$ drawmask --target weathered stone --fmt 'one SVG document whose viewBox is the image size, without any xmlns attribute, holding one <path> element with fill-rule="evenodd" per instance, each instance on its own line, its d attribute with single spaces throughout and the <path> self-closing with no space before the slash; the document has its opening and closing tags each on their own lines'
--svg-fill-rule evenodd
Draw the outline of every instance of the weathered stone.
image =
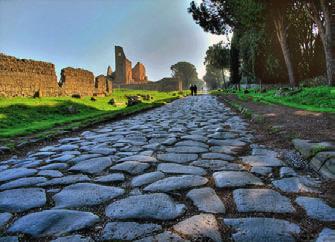
<svg viewBox="0 0 335 242">
<path fill-rule="evenodd" d="M 51 177 L 53 178 L 58 177 L 62 177 L 63 175 L 60 171 L 54 170 L 43 170 L 37 173 L 39 174 L 36 175 L 43 176 Z"/>
<path fill-rule="evenodd" d="M 99 158 L 94 158 L 89 160 L 85 160 L 80 162 L 73 166 L 68 170 L 73 171 L 77 171 L 92 174 L 96 174 L 100 173 L 108 167 L 112 165 L 113 163 L 111 159 L 107 157 L 97 157 Z"/>
<path fill-rule="evenodd" d="M 87 183 L 78 183 L 65 187 L 62 191 L 58 193 L 53 196 L 53 200 L 55 201 L 55 208 L 74 208 L 78 207 L 91 206 L 103 203 L 121 195 L 124 194 L 124 190 L 120 188 L 99 185 Z"/>
<path fill-rule="evenodd" d="M 123 158 L 117 162 L 130 161 L 145 162 L 143 163 L 149 162 L 147 163 L 153 162 L 153 163 L 157 162 L 156 158 L 150 156 L 140 155 L 133 155 L 135 156 L 131 156 Z"/>
<path fill-rule="evenodd" d="M 0 213 L 0 229 L 2 229 L 8 222 L 12 217 L 13 215 L 10 213 L 6 212 L 4 213 Z"/>
<path fill-rule="evenodd" d="M 252 166 L 259 166 L 264 167 L 262 166 L 273 167 L 279 167 L 283 165 L 282 161 L 277 158 L 273 156 L 265 156 L 256 155 L 252 156 L 248 156 L 242 157 L 242 162 L 248 164 Z"/>
<path fill-rule="evenodd" d="M 135 161 L 125 161 L 125 162 L 118 164 L 115 165 L 110 168 L 111 170 L 122 171 L 126 172 L 130 174 L 140 174 L 150 167 L 150 164 L 146 163 L 143 163 Z"/>
<path fill-rule="evenodd" d="M 316 240 L 316 242 L 331 242 L 335 241 L 335 230 L 327 228 L 324 228 L 318 236 Z"/>
<path fill-rule="evenodd" d="M 157 159 L 163 161 L 167 162 L 180 163 L 187 163 L 195 160 L 199 157 L 198 156 L 197 154 L 183 154 L 171 153 L 168 153 L 164 154 L 159 154 L 157 155 Z"/>
<path fill-rule="evenodd" d="M 51 242 L 94 242 L 94 240 L 89 237 L 85 237 L 81 235 L 69 235 L 71 236 L 60 237 L 54 240 L 50 241 Z"/>
<path fill-rule="evenodd" d="M 161 192 L 166 192 L 178 190 L 182 190 L 193 187 L 201 186 L 207 183 L 209 179 L 196 175 L 184 175 L 182 176 L 168 177 L 161 180 L 155 182 L 149 185 L 144 188 L 144 191 L 156 192 L 160 191 Z"/>
<path fill-rule="evenodd" d="M 190 140 L 183 140 L 185 141 L 181 141 L 175 144 L 175 146 L 185 146 L 200 147 L 207 149 L 208 149 L 209 146 L 206 144 L 201 142 Z"/>
<path fill-rule="evenodd" d="M 205 143 L 207 141 L 206 137 L 205 137 L 201 135 L 185 135 L 187 136 L 183 136 L 180 138 L 185 139 L 192 140 L 201 142 Z"/>
<path fill-rule="evenodd" d="M 22 189 L 5 190 L 7 191 L 0 192 L 0 209 L 1 211 L 12 212 L 22 212 L 30 209 L 33 208 L 44 206 L 46 203 L 46 197 L 45 190 L 40 188 L 20 188 Z"/>
<path fill-rule="evenodd" d="M 280 176 L 281 178 L 288 177 L 293 177 L 297 176 L 297 174 L 292 168 L 288 167 L 281 167 L 280 172 Z"/>
<path fill-rule="evenodd" d="M 213 175 L 214 180 L 216 185 L 216 187 L 220 188 L 227 187 L 237 187 L 249 185 L 263 185 L 263 183 L 261 180 L 250 173 L 246 172 L 238 171 L 222 171 L 218 172 L 215 172 Z"/>
<path fill-rule="evenodd" d="M 67 168 L 68 166 L 67 164 L 63 163 L 51 163 L 53 164 L 46 165 L 38 168 L 38 169 L 43 170 L 62 170 Z"/>
<path fill-rule="evenodd" d="M 106 156 L 114 154 L 116 151 L 116 149 L 112 148 L 103 147 L 99 148 L 96 148 L 89 151 L 89 153 L 98 154 Z"/>
<path fill-rule="evenodd" d="M 177 232 L 184 235 L 192 238 L 195 239 L 203 240 L 203 239 L 207 238 L 211 239 L 216 242 L 221 242 L 222 238 L 220 234 L 218 224 L 216 219 L 215 216 L 207 214 L 199 214 L 201 215 L 196 215 L 185 220 L 173 226 L 173 229 Z"/>
<path fill-rule="evenodd" d="M 75 164 L 85 160 L 87 160 L 99 157 L 102 155 L 98 154 L 83 154 L 85 155 L 81 155 L 73 159 L 72 162 L 75 163 Z"/>
<path fill-rule="evenodd" d="M 161 193 L 154 193 L 154 194 L 131 196 L 127 198 L 116 201 L 109 205 L 106 209 L 106 215 L 113 219 L 146 219 L 169 220 L 174 219 L 182 215 L 185 211 L 185 205 L 175 203 L 168 195 Z"/>
<path fill-rule="evenodd" d="M 218 160 L 232 161 L 236 160 L 236 158 L 230 155 L 225 154 L 221 153 L 206 153 L 201 155 L 201 157 L 204 159 L 213 159 L 215 160 L 220 159 Z"/>
<path fill-rule="evenodd" d="M 12 169 L 8 169 L 0 172 L 0 182 L 8 181 L 9 180 L 33 175 L 37 173 L 37 171 L 36 169 L 18 168 L 14 168 Z"/>
<path fill-rule="evenodd" d="M 19 179 L 8 182 L 0 186 L 0 190 L 4 190 L 16 188 L 20 187 L 33 186 L 39 183 L 46 182 L 47 180 L 46 178 L 42 177 L 29 177 L 27 178 L 19 178 Z"/>
<path fill-rule="evenodd" d="M 228 139 L 222 140 L 214 139 L 210 139 L 209 141 L 208 139 L 208 143 L 211 145 L 222 146 L 245 146 L 248 145 L 244 142 L 237 139 Z"/>
<path fill-rule="evenodd" d="M 16 236 L 3 236 L 5 237 L 0 237 L 0 242 L 19 242 L 19 238 Z"/>
<path fill-rule="evenodd" d="M 102 239 L 105 240 L 127 240 L 127 241 L 152 234 L 152 233 L 160 230 L 163 228 L 159 225 L 155 224 L 141 224 L 134 222 L 109 222 L 111 223 L 107 223 L 105 227 L 104 227 Z"/>
<path fill-rule="evenodd" d="M 310 165 L 323 176 L 326 178 L 335 179 L 335 151 L 331 151 L 327 152 L 320 152 L 311 160 Z"/>
<path fill-rule="evenodd" d="M 62 155 L 52 159 L 52 162 L 67 162 L 74 158 L 75 156 L 72 154 L 64 154 Z M 68 151 L 71 152 L 73 151 Z"/>
<path fill-rule="evenodd" d="M 201 211 L 209 213 L 225 213 L 225 207 L 223 203 L 212 188 L 206 187 L 207 188 L 194 189 L 187 193 L 187 197 L 191 199 L 196 207 L 197 207 L 199 211 Z"/>
<path fill-rule="evenodd" d="M 251 172 L 259 175 L 266 176 L 270 174 L 271 172 L 272 174 L 272 167 L 266 167 L 258 166 L 254 166 L 256 167 L 252 167 L 250 171 Z"/>
<path fill-rule="evenodd" d="M 154 172 L 146 173 L 142 175 L 137 176 L 132 179 L 131 184 L 132 187 L 137 187 L 151 183 L 161 179 L 165 177 L 164 173 L 157 171 L 158 172 Z"/>
<path fill-rule="evenodd" d="M 180 237 L 180 236 L 169 231 L 152 236 L 149 236 L 139 240 L 134 241 L 137 242 L 190 242 L 187 240 L 185 240 Z"/>
<path fill-rule="evenodd" d="M 276 180 L 272 182 L 273 186 L 279 189 L 284 192 L 299 193 L 304 192 L 317 193 L 321 192 L 319 190 L 320 184 L 317 183 L 311 179 L 307 177 L 291 177 L 289 178 L 285 178 L 278 180 Z"/>
<path fill-rule="evenodd" d="M 38 186 L 43 186 L 60 185 L 64 185 L 71 184 L 75 183 L 82 182 L 90 181 L 90 178 L 88 176 L 84 175 L 68 175 L 70 176 L 66 176 L 58 178 L 54 178 L 46 182 L 38 184 Z"/>
<path fill-rule="evenodd" d="M 238 189 L 233 191 L 233 195 L 235 203 L 239 212 L 261 212 L 282 213 L 292 213 L 296 211 L 288 198 L 283 196 L 279 193 L 270 189 Z"/>
<path fill-rule="evenodd" d="M 232 146 L 212 146 L 211 148 L 210 146 L 210 151 L 216 153 L 222 153 L 230 155 L 237 155 L 241 150 L 241 148 L 240 147 Z"/>
<path fill-rule="evenodd" d="M 191 165 L 214 169 L 216 168 L 220 168 L 225 166 L 229 164 L 229 162 L 222 160 L 199 160 L 192 162 Z"/>
<path fill-rule="evenodd" d="M 182 153 L 186 154 L 193 153 L 195 154 L 200 153 L 205 153 L 209 151 L 207 150 L 209 149 L 200 147 L 186 146 L 178 146 L 171 148 L 167 148 L 166 151 L 172 153 Z"/>
<path fill-rule="evenodd" d="M 39 212 L 29 214 L 22 217 L 15 221 L 8 231 L 12 233 L 21 233 L 28 234 L 34 237 L 38 237 L 60 235 L 64 234 L 89 227 L 93 225 L 99 221 L 99 217 L 93 214 L 93 213 L 61 209 L 53 209 L 51 210 L 46 210 Z"/>
<path fill-rule="evenodd" d="M 327 205 L 323 200 L 319 198 L 307 197 L 297 197 L 295 201 L 299 206 L 303 207 L 309 217 L 322 221 L 329 221 L 334 222 L 335 220 L 335 208 L 333 208 Z"/>
<path fill-rule="evenodd" d="M 158 165 L 157 170 L 161 171 L 165 173 L 180 174 L 184 174 L 201 175 L 205 175 L 206 173 L 207 172 L 203 169 L 199 167 L 191 166 L 187 166 L 178 164 L 170 163 L 162 163 Z"/>
<path fill-rule="evenodd" d="M 114 173 L 112 174 L 111 174 L 103 176 L 98 177 L 94 179 L 94 181 L 102 183 L 119 182 L 124 181 L 125 179 L 125 178 L 124 174 L 120 173 Z"/>
<path fill-rule="evenodd" d="M 308 140 L 297 139 L 293 139 L 292 142 L 296 149 L 301 153 L 304 158 L 309 158 L 313 156 L 322 151 L 324 151 L 335 150 L 335 144 L 328 142 L 313 143 L 312 141 Z"/>
<path fill-rule="evenodd" d="M 300 227 L 297 225 L 284 220 L 271 218 L 239 218 L 237 219 L 224 219 L 224 223 L 234 229 L 232 237 L 234 241 L 248 242 L 271 241 L 290 241 L 295 242 L 295 236 L 299 235 L 300 231 Z"/>
</svg>

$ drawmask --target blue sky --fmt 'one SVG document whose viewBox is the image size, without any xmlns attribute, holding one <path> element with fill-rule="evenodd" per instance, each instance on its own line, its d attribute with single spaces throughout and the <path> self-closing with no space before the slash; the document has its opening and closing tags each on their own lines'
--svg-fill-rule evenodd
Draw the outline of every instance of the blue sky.
<svg viewBox="0 0 335 242">
<path fill-rule="evenodd" d="M 93 72 L 97 75 L 106 73 L 107 66 L 111 65 L 114 71 L 114 45 L 123 46 L 126 54 L 133 64 L 139 61 L 145 64 L 149 79 L 155 81 L 171 75 L 170 66 L 179 61 L 189 61 L 197 67 L 200 78 L 204 73 L 203 58 L 209 45 L 216 43 L 225 37 L 207 34 L 194 22 L 191 15 L 186 12 L 191 0 L 0 0 L 0 52 L 20 58 L 26 58 L 54 62 L 58 76 L 61 69 L 68 66 L 84 68 Z"/>
</svg>

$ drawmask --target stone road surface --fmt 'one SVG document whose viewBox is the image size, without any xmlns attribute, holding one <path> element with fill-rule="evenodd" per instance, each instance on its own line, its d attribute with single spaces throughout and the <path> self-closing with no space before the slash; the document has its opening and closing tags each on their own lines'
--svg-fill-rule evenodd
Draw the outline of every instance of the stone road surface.
<svg viewBox="0 0 335 242">
<path fill-rule="evenodd" d="M 149 242 L 154 241 L 291 241 L 311 240 L 324 241 L 335 241 L 335 210 L 322 197 L 318 180 L 298 173 L 286 166 L 274 150 L 254 144 L 254 134 L 248 128 L 248 124 L 212 96 L 205 95 L 186 98 L 148 112 L 122 120 L 105 124 L 92 130 L 81 133 L 78 137 L 61 139 L 56 145 L 44 147 L 19 159 L 14 157 L 0 162 L 0 241 L 84 241 L 121 240 Z"/>
</svg>

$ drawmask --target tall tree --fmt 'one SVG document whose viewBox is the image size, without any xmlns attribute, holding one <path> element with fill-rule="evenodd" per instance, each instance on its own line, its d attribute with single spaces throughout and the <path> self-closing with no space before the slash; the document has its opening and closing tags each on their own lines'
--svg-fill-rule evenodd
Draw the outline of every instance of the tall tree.
<svg viewBox="0 0 335 242">
<path fill-rule="evenodd" d="M 198 74 L 194 65 L 188 62 L 179 62 L 171 66 L 172 75 L 173 77 L 181 80 L 183 84 L 183 88 L 187 89 L 191 84 L 197 81 L 198 81 Z"/>
<path fill-rule="evenodd" d="M 209 89 L 214 89 L 221 88 L 222 80 L 222 74 L 220 69 L 217 69 L 210 65 L 206 65 L 206 73 L 204 77 L 203 78 L 207 85 Z"/>
</svg>

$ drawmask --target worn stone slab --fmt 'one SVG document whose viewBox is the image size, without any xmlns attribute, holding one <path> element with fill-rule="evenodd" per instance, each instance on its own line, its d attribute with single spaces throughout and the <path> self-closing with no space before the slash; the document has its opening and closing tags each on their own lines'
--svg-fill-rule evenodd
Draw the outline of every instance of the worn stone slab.
<svg viewBox="0 0 335 242">
<path fill-rule="evenodd" d="M 151 224 L 142 224 L 134 222 L 109 222 L 111 223 L 107 223 L 103 230 L 102 240 L 107 240 L 134 240 L 134 239 L 149 235 L 162 229 L 163 228 L 159 225 L 150 223 Z"/>
<path fill-rule="evenodd" d="M 304 209 L 309 217 L 322 221 L 329 221 L 334 222 L 335 220 L 335 208 L 333 208 L 326 204 L 323 200 L 319 198 L 309 197 L 305 197 L 301 196 L 296 198 L 296 203 Z"/>
<path fill-rule="evenodd" d="M 225 224 L 233 228 L 234 230 L 232 237 L 234 241 L 243 242 L 249 242 L 272 241 L 276 241 L 295 242 L 295 236 L 298 236 L 300 232 L 300 227 L 294 223 L 290 223 L 285 220 L 270 218 L 239 218 L 237 219 L 224 219 L 224 224 Z"/>
<path fill-rule="evenodd" d="M 192 140 L 205 143 L 207 140 L 207 138 L 201 135 L 187 135 L 180 137 L 183 139 Z"/>
<path fill-rule="evenodd" d="M 185 146 L 200 147 L 208 149 L 209 146 L 206 144 L 205 143 L 191 140 L 184 140 L 182 141 L 181 141 L 175 144 L 175 146 Z"/>
<path fill-rule="evenodd" d="M 182 215 L 185 211 L 186 207 L 182 204 L 178 204 L 173 201 L 171 197 L 166 194 L 160 193 L 156 193 L 152 194 L 148 194 L 144 195 L 132 196 L 116 201 L 109 205 L 106 209 L 106 215 L 113 219 L 148 219 L 167 220 L 171 220 L 176 218 Z"/>
<path fill-rule="evenodd" d="M 207 168 L 213 169 L 217 168 L 221 168 L 226 166 L 230 163 L 229 162 L 222 160 L 199 160 L 192 162 L 191 165 L 196 166 Z"/>
<path fill-rule="evenodd" d="M 13 216 L 11 213 L 5 212 L 4 213 L 0 213 L 0 229 L 4 227 Z"/>
<path fill-rule="evenodd" d="M 252 167 L 250 171 L 250 172 L 263 176 L 268 176 L 271 172 L 272 174 L 272 167 L 266 167 L 258 166 L 254 166 L 256 167 Z"/>
<path fill-rule="evenodd" d="M 194 189 L 189 192 L 188 192 L 186 196 L 193 201 L 193 204 L 197 207 L 199 211 L 201 211 L 209 213 L 225 213 L 225 207 L 223 203 L 216 193 L 212 188 L 206 187 L 207 188 Z"/>
<path fill-rule="evenodd" d="M 63 154 L 63 155 L 53 158 L 52 157 L 52 162 L 67 162 L 74 158 L 75 156 L 72 154 Z M 70 152 L 72 152 L 71 150 Z"/>
<path fill-rule="evenodd" d="M 320 184 L 307 177 L 291 177 L 289 178 L 285 178 L 278 180 L 272 181 L 272 185 L 277 188 L 284 192 L 299 193 L 307 192 L 312 193 L 317 193 L 321 192 L 319 190 Z"/>
<path fill-rule="evenodd" d="M 0 192 L 0 211 L 13 212 L 22 212 L 33 208 L 40 207 L 44 206 L 46 203 L 46 197 L 45 190 L 40 188 L 19 188 L 21 189 L 4 190 L 6 191 Z"/>
<path fill-rule="evenodd" d="M 201 240 L 207 238 L 209 238 L 216 242 L 221 242 L 222 238 L 220 234 L 218 224 L 216 219 L 215 216 L 208 214 L 199 214 L 201 215 L 196 215 L 186 219 L 173 226 L 173 229 L 177 232 L 185 236 L 189 237 L 193 239 L 197 239 Z"/>
<path fill-rule="evenodd" d="M 233 156 L 227 154 L 219 153 L 204 153 L 206 154 L 202 154 L 201 157 L 206 160 L 211 160 L 209 159 L 218 160 L 233 161 L 237 159 Z"/>
<path fill-rule="evenodd" d="M 263 182 L 258 178 L 251 174 L 252 173 L 241 171 L 219 171 L 221 172 L 217 172 L 213 173 L 213 177 L 215 182 L 216 187 L 220 188 L 227 187 L 240 187 L 250 185 L 263 185 Z"/>
<path fill-rule="evenodd" d="M 51 178 L 61 177 L 63 176 L 62 172 L 55 170 L 41 170 L 43 171 L 39 171 L 37 175 L 42 176 L 53 177 Z"/>
<path fill-rule="evenodd" d="M 54 240 L 50 241 L 51 242 L 94 242 L 94 240 L 93 239 L 89 237 L 85 237 L 81 235 L 69 235 L 71 236 L 60 237 Z"/>
<path fill-rule="evenodd" d="M 330 179 L 335 179 L 335 151 L 330 151 L 326 152 L 320 152 L 315 156 L 313 158 L 310 163 L 311 167 L 315 169 L 317 171 L 324 177 Z"/>
<path fill-rule="evenodd" d="M 331 242 L 335 241 L 335 230 L 327 228 L 324 228 L 320 233 L 317 238 L 316 241 L 317 242 Z"/>
<path fill-rule="evenodd" d="M 150 167 L 150 164 L 146 163 L 143 163 L 135 161 L 126 161 L 122 163 L 120 163 L 115 165 L 110 168 L 111 170 L 122 171 L 126 172 L 130 174 L 140 174 Z"/>
<path fill-rule="evenodd" d="M 54 178 L 46 182 L 38 184 L 38 186 L 44 186 L 61 185 L 66 185 L 80 182 L 84 182 L 92 180 L 87 176 L 85 175 L 68 175 L 70 176 L 66 176 L 58 178 Z"/>
<path fill-rule="evenodd" d="M 15 221 L 13 225 L 8 229 L 9 232 L 14 233 L 21 233 L 28 234 L 34 237 L 55 236 L 61 235 L 82 229 L 87 228 L 93 225 L 99 221 L 99 217 L 89 212 L 76 211 L 72 210 L 58 209 L 54 209 L 50 210 L 46 210 L 39 212 L 29 214 L 22 217 Z"/>
<path fill-rule="evenodd" d="M 218 139 L 209 139 L 208 142 L 210 145 L 223 146 L 240 146 L 242 147 L 247 145 L 246 143 L 240 140 L 236 139 L 224 139 L 226 140 Z"/>
<path fill-rule="evenodd" d="M 242 162 L 250 165 L 254 167 L 255 166 L 259 166 L 264 167 L 262 166 L 273 167 L 278 167 L 283 166 L 283 165 L 282 161 L 277 158 L 273 156 L 268 156 L 255 155 L 251 156 L 248 156 L 242 157 Z"/>
<path fill-rule="evenodd" d="M 196 154 L 201 153 L 205 153 L 209 151 L 207 150 L 209 149 L 200 147 L 192 146 L 174 146 L 176 147 L 168 148 L 166 150 L 167 152 L 174 153 L 181 153 L 192 154 L 192 153 Z"/>
<path fill-rule="evenodd" d="M 292 142 L 295 148 L 301 153 L 303 157 L 307 159 L 315 155 L 319 152 L 324 151 L 335 150 L 335 144 L 334 144 L 330 142 L 322 142 L 316 143 L 318 142 L 313 142 L 310 140 L 297 139 L 293 139 Z"/>
<path fill-rule="evenodd" d="M 33 175 L 37 173 L 37 171 L 36 169 L 18 168 L 14 168 L 12 169 L 8 169 L 0 172 L 0 182 L 2 182 L 18 178 L 23 177 L 29 176 Z"/>
<path fill-rule="evenodd" d="M 60 192 L 54 195 L 53 199 L 55 202 L 55 208 L 74 208 L 78 207 L 91 206 L 103 203 L 111 200 L 114 198 L 124 194 L 124 190 L 120 188 L 108 186 L 104 186 L 95 184 L 87 183 L 78 183 L 66 187 Z"/>
<path fill-rule="evenodd" d="M 169 231 L 168 231 L 155 235 L 146 237 L 142 239 L 136 240 L 134 241 L 137 242 L 190 242 L 187 240 L 185 240 L 178 235 Z"/>
<path fill-rule="evenodd" d="M 19 238 L 16 236 L 3 236 L 5 237 L 0 237 L 0 242 L 19 242 Z"/>
<path fill-rule="evenodd" d="M 48 181 L 47 180 L 47 178 L 43 177 L 29 177 L 25 178 L 20 178 L 6 183 L 0 186 L 0 190 L 6 190 L 16 188 L 29 186 L 33 186 L 40 183 Z"/>
<path fill-rule="evenodd" d="M 107 175 L 98 177 L 93 180 L 100 183 L 120 182 L 125 180 L 125 178 L 124 174 L 120 173 L 114 173 Z"/>
<path fill-rule="evenodd" d="M 292 168 L 288 167 L 281 167 L 280 170 L 280 177 L 282 178 L 289 177 L 293 177 L 297 176 L 297 174 Z"/>
<path fill-rule="evenodd" d="M 153 163 L 157 162 L 157 159 L 155 157 L 143 155 L 134 155 L 132 156 L 126 157 L 119 160 L 118 162 L 129 161 L 134 161 L 146 163 L 146 162 Z"/>
<path fill-rule="evenodd" d="M 99 158 L 95 158 L 87 160 L 82 161 L 73 166 L 68 170 L 73 171 L 75 171 L 82 172 L 90 174 L 96 174 L 100 173 L 108 167 L 112 165 L 113 163 L 111 159 L 107 157 L 97 157 Z"/>
<path fill-rule="evenodd" d="M 63 170 L 68 168 L 68 165 L 64 163 L 54 163 L 50 164 L 47 165 L 43 166 L 42 166 L 37 169 L 41 170 Z"/>
<path fill-rule="evenodd" d="M 296 212 L 290 201 L 287 197 L 283 196 L 279 193 L 270 189 L 238 189 L 233 191 L 233 195 L 234 201 L 236 205 L 238 212 L 261 212 L 282 213 L 291 213 Z"/>
<path fill-rule="evenodd" d="M 137 187 L 151 183 L 152 183 L 165 177 L 164 173 L 157 171 L 158 172 L 154 172 L 146 173 L 142 175 L 137 176 L 132 179 L 131 184 L 132 187 Z"/>
<path fill-rule="evenodd" d="M 101 155 L 99 154 L 84 154 L 82 155 L 81 155 L 73 159 L 72 160 L 73 164 L 74 162 L 75 164 L 85 160 L 93 159 L 94 158 L 101 157 Z"/>
<path fill-rule="evenodd" d="M 184 176 L 180 176 L 168 177 L 163 179 L 155 182 L 149 185 L 144 188 L 144 191 L 157 192 L 166 192 L 178 190 L 183 190 L 189 188 L 205 185 L 208 181 L 208 179 L 197 175 L 182 175 Z"/>
<path fill-rule="evenodd" d="M 212 146 L 211 148 L 210 146 L 210 151 L 216 153 L 222 153 L 230 155 L 237 155 L 241 150 L 241 148 L 236 146 Z"/>
<path fill-rule="evenodd" d="M 198 154 L 183 154 L 171 153 L 167 153 L 165 154 L 159 154 L 157 155 L 157 159 L 163 161 L 167 162 L 180 163 L 187 163 L 195 160 L 198 159 Z"/>
<path fill-rule="evenodd" d="M 189 166 L 171 163 L 162 163 L 158 165 L 157 170 L 161 171 L 165 173 L 178 174 L 184 174 L 201 175 L 205 175 L 206 173 L 207 172 L 203 169 L 199 167 L 193 166 Z"/>
</svg>

